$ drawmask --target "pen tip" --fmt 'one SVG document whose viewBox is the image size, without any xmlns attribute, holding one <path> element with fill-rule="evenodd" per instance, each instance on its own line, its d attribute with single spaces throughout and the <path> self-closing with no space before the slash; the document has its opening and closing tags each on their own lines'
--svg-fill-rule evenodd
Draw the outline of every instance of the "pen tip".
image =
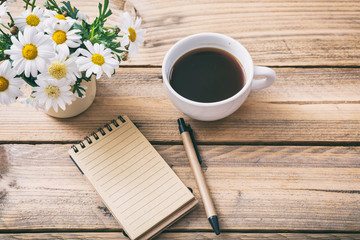
<svg viewBox="0 0 360 240">
<path fill-rule="evenodd" d="M 187 128 L 187 127 L 183 118 L 180 118 L 177 120 L 180 133 L 180 134 L 184 132 L 184 131 L 188 131 Z"/>
<path fill-rule="evenodd" d="M 185 124 L 185 122 L 183 118 L 178 118 L 177 121 L 179 125 L 184 124 Z"/>
<path fill-rule="evenodd" d="M 208 218 L 208 219 L 213 229 L 217 236 L 218 235 L 220 234 L 220 230 L 218 221 L 218 217 L 215 215 L 212 216 Z"/>
</svg>

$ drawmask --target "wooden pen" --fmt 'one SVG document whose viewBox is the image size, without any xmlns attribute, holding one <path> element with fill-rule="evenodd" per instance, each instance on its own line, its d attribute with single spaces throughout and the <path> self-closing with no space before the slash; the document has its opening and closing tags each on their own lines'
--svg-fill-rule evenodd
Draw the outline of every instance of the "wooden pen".
<svg viewBox="0 0 360 240">
<path fill-rule="evenodd" d="M 208 219 L 212 227 L 216 234 L 216 236 L 220 234 L 218 219 L 214 205 L 207 186 L 206 181 L 201 168 L 200 163 L 201 165 L 201 159 L 193 135 L 190 125 L 186 125 L 183 118 L 179 118 L 177 121 L 179 126 L 179 129 L 185 149 L 188 158 L 196 181 L 199 190 L 204 206 Z"/>
</svg>

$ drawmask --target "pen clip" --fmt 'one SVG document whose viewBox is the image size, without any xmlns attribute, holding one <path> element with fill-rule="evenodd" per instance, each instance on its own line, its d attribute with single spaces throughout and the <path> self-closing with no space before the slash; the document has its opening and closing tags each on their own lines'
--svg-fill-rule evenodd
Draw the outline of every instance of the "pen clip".
<svg viewBox="0 0 360 240">
<path fill-rule="evenodd" d="M 194 136 L 193 131 L 190 125 L 190 123 L 187 127 L 194 147 L 198 160 L 201 165 L 202 161 L 200 154 L 199 153 L 199 152 Z"/>
</svg>

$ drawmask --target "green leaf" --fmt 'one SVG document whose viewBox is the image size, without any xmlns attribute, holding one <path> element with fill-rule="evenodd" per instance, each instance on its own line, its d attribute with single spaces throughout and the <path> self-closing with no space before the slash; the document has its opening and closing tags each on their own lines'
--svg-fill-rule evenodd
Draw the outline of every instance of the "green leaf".
<svg viewBox="0 0 360 240">
<path fill-rule="evenodd" d="M 23 80 L 31 86 L 33 87 L 37 87 L 38 86 L 35 82 L 36 79 L 37 81 L 37 78 L 30 75 L 30 77 L 26 77 L 25 74 L 26 73 L 23 73 L 18 76 L 19 77 L 23 79 Z"/>
<path fill-rule="evenodd" d="M 104 9 L 103 14 L 105 14 L 106 9 L 107 9 L 109 4 L 109 0 L 104 0 Z"/>
<path fill-rule="evenodd" d="M 70 1 L 65 2 L 64 0 L 62 3 L 64 6 L 61 7 L 61 9 L 62 11 L 67 13 L 68 16 L 74 19 L 77 19 L 77 14 L 79 11 L 76 7 L 72 7 Z"/>
<path fill-rule="evenodd" d="M 51 10 L 55 11 L 59 14 L 62 14 L 62 12 L 60 8 L 56 2 L 55 0 L 47 0 L 44 5 L 44 6 L 49 8 L 49 10 Z"/>
</svg>

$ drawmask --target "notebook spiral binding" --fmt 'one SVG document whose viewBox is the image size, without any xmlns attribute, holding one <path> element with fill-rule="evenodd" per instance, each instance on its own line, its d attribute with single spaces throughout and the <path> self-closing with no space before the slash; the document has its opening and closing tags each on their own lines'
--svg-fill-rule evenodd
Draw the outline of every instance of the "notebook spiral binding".
<svg viewBox="0 0 360 240">
<path fill-rule="evenodd" d="M 103 137 L 104 135 L 105 137 L 106 133 L 104 130 L 104 128 L 107 128 L 110 133 L 113 129 L 113 127 L 108 123 L 106 123 L 103 128 L 99 128 L 98 131 Z M 86 142 L 87 140 L 88 144 L 92 144 L 93 142 L 89 136 L 84 137 L 84 141 L 81 141 L 78 143 L 83 150 L 86 147 L 84 143 L 85 140 Z M 112 119 L 114 120 L 111 120 L 111 124 L 115 126 L 115 127 L 119 127 L 120 126 L 116 119 Z M 98 140 L 99 138 L 98 134 L 96 132 L 92 132 L 91 135 L 92 136 L 93 136 L 95 140 Z M 71 148 L 73 149 L 75 153 L 79 152 L 79 150 L 74 144 Z M 123 123 L 127 122 L 126 121 L 122 116 L 118 116 L 118 119 Z"/>
</svg>

